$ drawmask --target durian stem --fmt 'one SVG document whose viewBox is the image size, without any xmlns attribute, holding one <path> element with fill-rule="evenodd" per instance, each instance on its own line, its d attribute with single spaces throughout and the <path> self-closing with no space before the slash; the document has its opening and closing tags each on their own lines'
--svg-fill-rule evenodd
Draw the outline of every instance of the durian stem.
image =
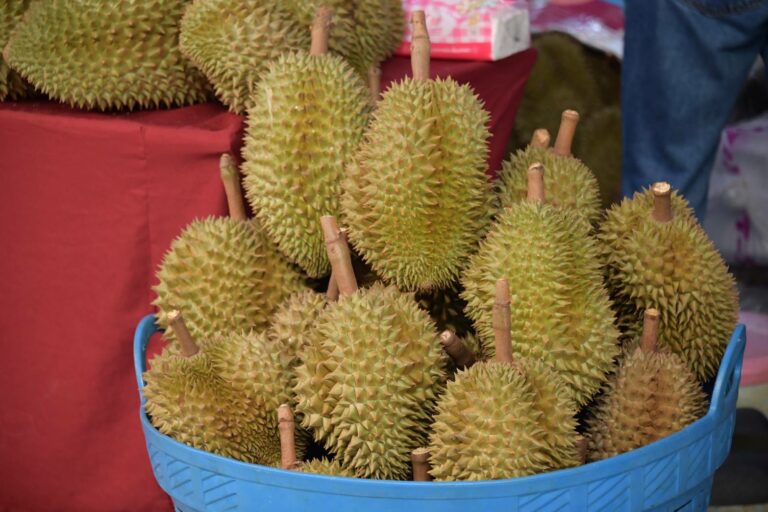
<svg viewBox="0 0 768 512">
<path fill-rule="evenodd" d="M 358 288 L 351 261 L 351 257 L 348 245 L 345 238 L 340 231 L 335 217 L 331 216 L 322 216 L 321 221 L 328 257 L 332 267 L 332 275 L 338 286 L 341 295 L 346 296 L 354 295 Z"/>
<path fill-rule="evenodd" d="M 440 341 L 445 352 L 451 357 L 455 364 L 460 369 L 464 369 L 473 365 L 476 360 L 475 354 L 450 330 L 446 330 L 440 334 Z"/>
<path fill-rule="evenodd" d="M 243 221 L 247 220 L 247 216 L 242 194 L 239 172 L 231 155 L 227 153 L 223 153 L 220 159 L 220 172 L 222 181 L 227 199 L 230 218 L 239 221 Z"/>
<path fill-rule="evenodd" d="M 199 352 L 199 348 L 198 346 L 192 337 L 185 323 L 181 312 L 177 310 L 174 310 L 168 313 L 168 321 L 169 325 L 173 330 L 180 344 L 182 356 L 186 358 L 193 356 Z"/>
<path fill-rule="evenodd" d="M 578 455 L 577 455 L 580 465 L 585 465 L 587 460 L 588 446 L 588 441 L 586 437 L 579 435 L 576 444 L 577 451 Z"/>
<path fill-rule="evenodd" d="M 412 72 L 414 80 L 428 80 L 430 72 L 430 62 L 431 44 L 427 28 L 425 13 L 423 10 L 417 10 L 412 12 L 412 16 L 411 20 L 412 26 L 411 58 Z"/>
<path fill-rule="evenodd" d="M 492 324 L 494 333 L 496 357 L 496 361 L 510 364 L 513 363 L 513 355 L 511 341 L 511 326 L 510 295 L 508 281 L 505 279 L 499 279 L 496 283 L 495 301 L 493 306 L 492 319 Z"/>
<path fill-rule="evenodd" d="M 333 13 L 333 8 L 326 6 L 320 6 L 317 10 L 311 30 L 311 42 L 310 55 L 317 56 L 328 54 L 328 45 L 331 21 Z"/>
<path fill-rule="evenodd" d="M 652 192 L 654 196 L 654 207 L 652 216 L 655 221 L 661 223 L 666 223 L 672 220 L 671 195 L 671 186 L 665 182 L 657 182 L 652 187 Z"/>
<path fill-rule="evenodd" d="M 543 128 L 539 128 L 534 131 L 530 142 L 529 146 L 533 147 L 546 149 L 550 146 L 551 137 L 549 131 Z"/>
<path fill-rule="evenodd" d="M 339 294 L 339 289 L 337 280 L 336 280 L 334 271 L 332 269 L 326 293 L 326 298 L 330 301 L 334 301 L 338 300 Z M 344 238 L 344 242 L 348 242 L 348 238 L 344 229 L 339 229 L 339 236 Z"/>
<path fill-rule="evenodd" d="M 295 444 L 295 425 L 293 413 L 289 405 L 285 404 L 281 404 L 277 411 L 281 453 L 281 465 L 283 469 L 291 470 L 296 468 L 297 462 Z"/>
<path fill-rule="evenodd" d="M 429 461 L 430 453 L 427 448 L 416 448 L 411 453 L 411 457 L 413 473 L 413 480 L 425 482 L 433 480 L 432 479 L 429 473 L 430 468 Z"/>
<path fill-rule="evenodd" d="M 653 308 L 645 309 L 643 324 L 640 347 L 646 353 L 656 352 L 657 346 L 660 316 L 659 311 Z"/>
<path fill-rule="evenodd" d="M 368 71 L 368 76 L 369 88 L 371 96 L 371 101 L 373 105 L 376 105 L 379 100 L 380 96 L 381 86 L 381 70 L 378 65 L 372 65 Z"/>
<path fill-rule="evenodd" d="M 553 150 L 554 153 L 561 156 L 571 156 L 571 152 L 572 144 L 576 128 L 580 117 L 577 111 L 571 110 L 566 110 L 562 113 L 561 122 Z"/>
<path fill-rule="evenodd" d="M 527 173 L 528 182 L 527 195 L 527 199 L 532 202 L 541 203 L 545 203 L 544 172 L 544 168 L 542 164 L 537 162 L 529 166 Z"/>
</svg>

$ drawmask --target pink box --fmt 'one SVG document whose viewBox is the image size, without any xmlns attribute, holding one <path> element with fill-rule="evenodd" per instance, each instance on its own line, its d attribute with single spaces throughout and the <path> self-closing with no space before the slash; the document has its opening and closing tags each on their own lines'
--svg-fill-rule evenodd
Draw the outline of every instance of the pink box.
<svg viewBox="0 0 768 512">
<path fill-rule="evenodd" d="M 409 21 L 411 12 L 415 10 L 425 10 L 431 43 L 432 43 L 432 58 L 496 61 L 523 50 L 530 48 L 530 31 L 528 5 L 518 0 L 403 0 L 403 6 Z M 410 24 L 408 22 L 404 41 L 395 53 L 399 55 L 410 55 Z"/>
</svg>

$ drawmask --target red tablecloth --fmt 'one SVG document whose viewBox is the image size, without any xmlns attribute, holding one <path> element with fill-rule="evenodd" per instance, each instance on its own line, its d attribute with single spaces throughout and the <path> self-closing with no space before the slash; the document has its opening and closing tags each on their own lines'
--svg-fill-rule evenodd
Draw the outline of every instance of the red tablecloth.
<svg viewBox="0 0 768 512">
<path fill-rule="evenodd" d="M 131 333 L 139 319 L 151 311 L 153 274 L 171 241 L 193 218 L 227 211 L 218 171 L 219 154 L 239 149 L 243 120 L 212 103 L 174 110 L 118 114 L 84 113 L 51 103 L 0 103 L 0 284 L 0 339 L 2 346 L 0 433 L 0 510 L 53 511 L 170 510 L 170 502 L 153 480 L 138 420 L 138 397 L 132 369 Z M 530 51 L 496 63 L 433 62 L 433 73 L 471 83 L 491 113 L 493 136 L 491 166 L 498 167 L 534 57 Z M 392 59 L 382 69 L 386 81 L 401 77 L 409 67 L 408 59 Z"/>
</svg>

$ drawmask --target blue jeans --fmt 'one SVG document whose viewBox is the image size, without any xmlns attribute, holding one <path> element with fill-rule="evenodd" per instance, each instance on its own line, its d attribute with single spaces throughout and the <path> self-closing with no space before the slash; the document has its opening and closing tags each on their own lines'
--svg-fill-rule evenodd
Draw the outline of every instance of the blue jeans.
<svg viewBox="0 0 768 512">
<path fill-rule="evenodd" d="M 710 174 L 721 133 L 733 109 L 739 93 L 758 54 L 768 63 L 768 0 L 625 0 L 625 50 L 622 74 L 623 170 L 622 185 L 624 195 L 629 195 L 657 181 L 668 181 L 686 197 L 703 223 Z"/>
</svg>

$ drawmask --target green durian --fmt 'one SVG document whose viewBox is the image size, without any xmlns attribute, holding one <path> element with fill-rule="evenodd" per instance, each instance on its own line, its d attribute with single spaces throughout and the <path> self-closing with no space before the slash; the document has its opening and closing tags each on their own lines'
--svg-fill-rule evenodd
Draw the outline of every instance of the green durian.
<svg viewBox="0 0 768 512">
<path fill-rule="evenodd" d="M 119 0 L 107 2 L 95 1 L 47 0 L 31 3 L 22 21 L 14 30 L 3 54 L 10 66 L 37 88 L 56 100 L 82 108 L 106 110 L 180 106 L 206 101 L 209 96 L 209 87 L 205 78 L 184 59 L 178 48 L 179 25 L 187 0 Z"/>
<path fill-rule="evenodd" d="M 353 472 L 346 469 L 341 466 L 338 461 L 325 459 L 315 459 L 301 464 L 298 469 L 303 472 L 331 476 L 355 478 L 356 476 Z"/>
<path fill-rule="evenodd" d="M 285 299 L 277 308 L 272 317 L 269 332 L 269 339 L 282 354 L 289 359 L 291 367 L 296 367 L 301 362 L 300 355 L 305 345 L 309 331 L 313 328 L 317 320 L 321 315 L 328 302 L 326 296 L 307 289 L 292 295 Z"/>
<path fill-rule="evenodd" d="M 655 337 L 654 335 L 649 346 L 645 341 L 622 361 L 617 373 L 608 384 L 605 394 L 601 396 L 587 420 L 588 455 L 591 460 L 597 460 L 617 455 L 640 447 L 678 431 L 703 416 L 707 409 L 707 400 L 694 375 L 681 359 L 674 354 L 654 351 Z M 659 315 L 655 310 L 647 310 L 646 315 Z"/>
<path fill-rule="evenodd" d="M 322 215 L 339 215 L 339 199 L 344 168 L 361 141 L 368 122 L 370 110 L 367 89 L 345 61 L 336 55 L 286 54 L 271 65 L 258 87 L 250 109 L 243 153 L 246 195 L 256 214 L 275 243 L 286 256 L 300 266 L 312 277 L 320 277 L 327 274 L 330 269 L 317 219 Z"/>
<path fill-rule="evenodd" d="M 146 399 L 146 409 L 154 426 L 163 433 L 190 446 L 245 462 L 276 466 L 280 464 L 280 440 L 274 411 L 280 403 L 293 401 L 291 386 L 291 370 L 273 349 L 265 334 L 248 333 L 221 334 L 199 342 L 199 352 L 190 355 L 165 352 L 151 361 L 151 369 L 144 374 L 146 385 L 143 392 Z M 306 432 L 301 432 L 296 439 L 297 451 L 303 455 L 308 439 Z M 184 333 L 177 333 L 177 337 L 184 339 Z"/>
<path fill-rule="evenodd" d="M 598 391 L 612 369 L 614 357 L 618 354 L 617 331 L 607 292 L 604 288 L 597 244 L 589 235 L 589 226 L 569 210 L 542 203 L 543 196 L 517 203 L 502 212 L 463 275 L 464 297 L 468 304 L 466 310 L 481 338 L 492 339 L 492 310 L 495 282 L 501 277 L 509 280 L 515 306 L 511 327 L 515 356 L 545 361 L 554 368 L 572 391 L 577 404 L 583 405 Z M 541 166 L 533 165 L 530 170 L 531 184 L 539 183 L 539 190 L 543 190 Z"/>
<path fill-rule="evenodd" d="M 621 136 L 622 132 L 620 106 L 613 105 L 591 113 L 582 123 L 578 134 L 574 141 L 574 151 L 588 168 L 593 171 L 594 175 L 598 181 L 603 208 L 607 208 L 620 200 L 621 194 L 621 165 L 622 151 Z"/>
<path fill-rule="evenodd" d="M 489 181 L 485 173 L 488 150 L 488 114 L 470 88 L 449 79 L 428 80 L 423 73 L 392 85 L 382 97 L 362 146 L 347 169 L 342 206 L 351 241 L 358 252 L 382 278 L 405 290 L 426 290 L 445 287 L 455 280 L 489 226 L 494 200 Z"/>
<path fill-rule="evenodd" d="M 569 155 L 572 138 L 579 115 L 575 111 L 567 110 L 562 113 L 561 125 L 554 152 L 547 147 L 548 141 L 541 143 L 543 147 L 533 144 L 522 150 L 517 151 L 510 159 L 502 163 L 502 170 L 499 177 L 499 195 L 502 207 L 506 208 L 527 198 L 527 173 L 530 166 L 537 162 L 543 164 L 547 171 L 547 202 L 556 206 L 569 208 L 572 215 L 578 215 L 595 224 L 601 214 L 601 207 L 599 184 L 593 173 L 579 160 Z"/>
<path fill-rule="evenodd" d="M 651 307 L 657 308 L 661 313 L 660 348 L 678 355 L 702 382 L 714 377 L 738 317 L 738 298 L 735 282 L 722 258 L 696 219 L 686 201 L 676 193 L 671 193 L 668 183 L 657 183 L 653 188 L 639 192 L 608 210 L 598 236 L 608 284 L 621 310 L 635 313 L 636 326 L 640 323 L 639 312 Z"/>
<path fill-rule="evenodd" d="M 519 477 L 575 465 L 580 463 L 577 445 L 579 437 L 576 431 L 576 407 L 564 382 L 546 363 L 525 358 L 510 359 L 512 349 L 507 338 L 498 336 L 495 343 L 507 345 L 498 349 L 496 360 L 477 363 L 468 369 L 457 373 L 455 380 L 448 383 L 445 394 L 439 400 L 429 446 L 431 469 L 430 473 L 436 480 L 484 480 Z M 506 308 L 508 326 L 509 302 L 508 298 L 499 305 Z"/>
<path fill-rule="evenodd" d="M 29 4 L 29 0 L 4 0 L 0 5 L 0 54 L 9 40 L 13 28 L 18 24 Z M 18 74 L 9 67 L 2 55 L 0 55 L 0 101 L 9 100 L 15 100 L 24 96 L 31 88 Z"/>
<path fill-rule="evenodd" d="M 309 46 L 309 32 L 282 3 L 263 0 L 196 0 L 187 7 L 181 24 L 180 43 L 181 52 L 198 68 L 203 72 L 214 87 L 217 97 L 235 113 L 245 113 L 258 82 L 267 70 L 269 62 L 286 52 L 303 49 Z"/>
</svg>

